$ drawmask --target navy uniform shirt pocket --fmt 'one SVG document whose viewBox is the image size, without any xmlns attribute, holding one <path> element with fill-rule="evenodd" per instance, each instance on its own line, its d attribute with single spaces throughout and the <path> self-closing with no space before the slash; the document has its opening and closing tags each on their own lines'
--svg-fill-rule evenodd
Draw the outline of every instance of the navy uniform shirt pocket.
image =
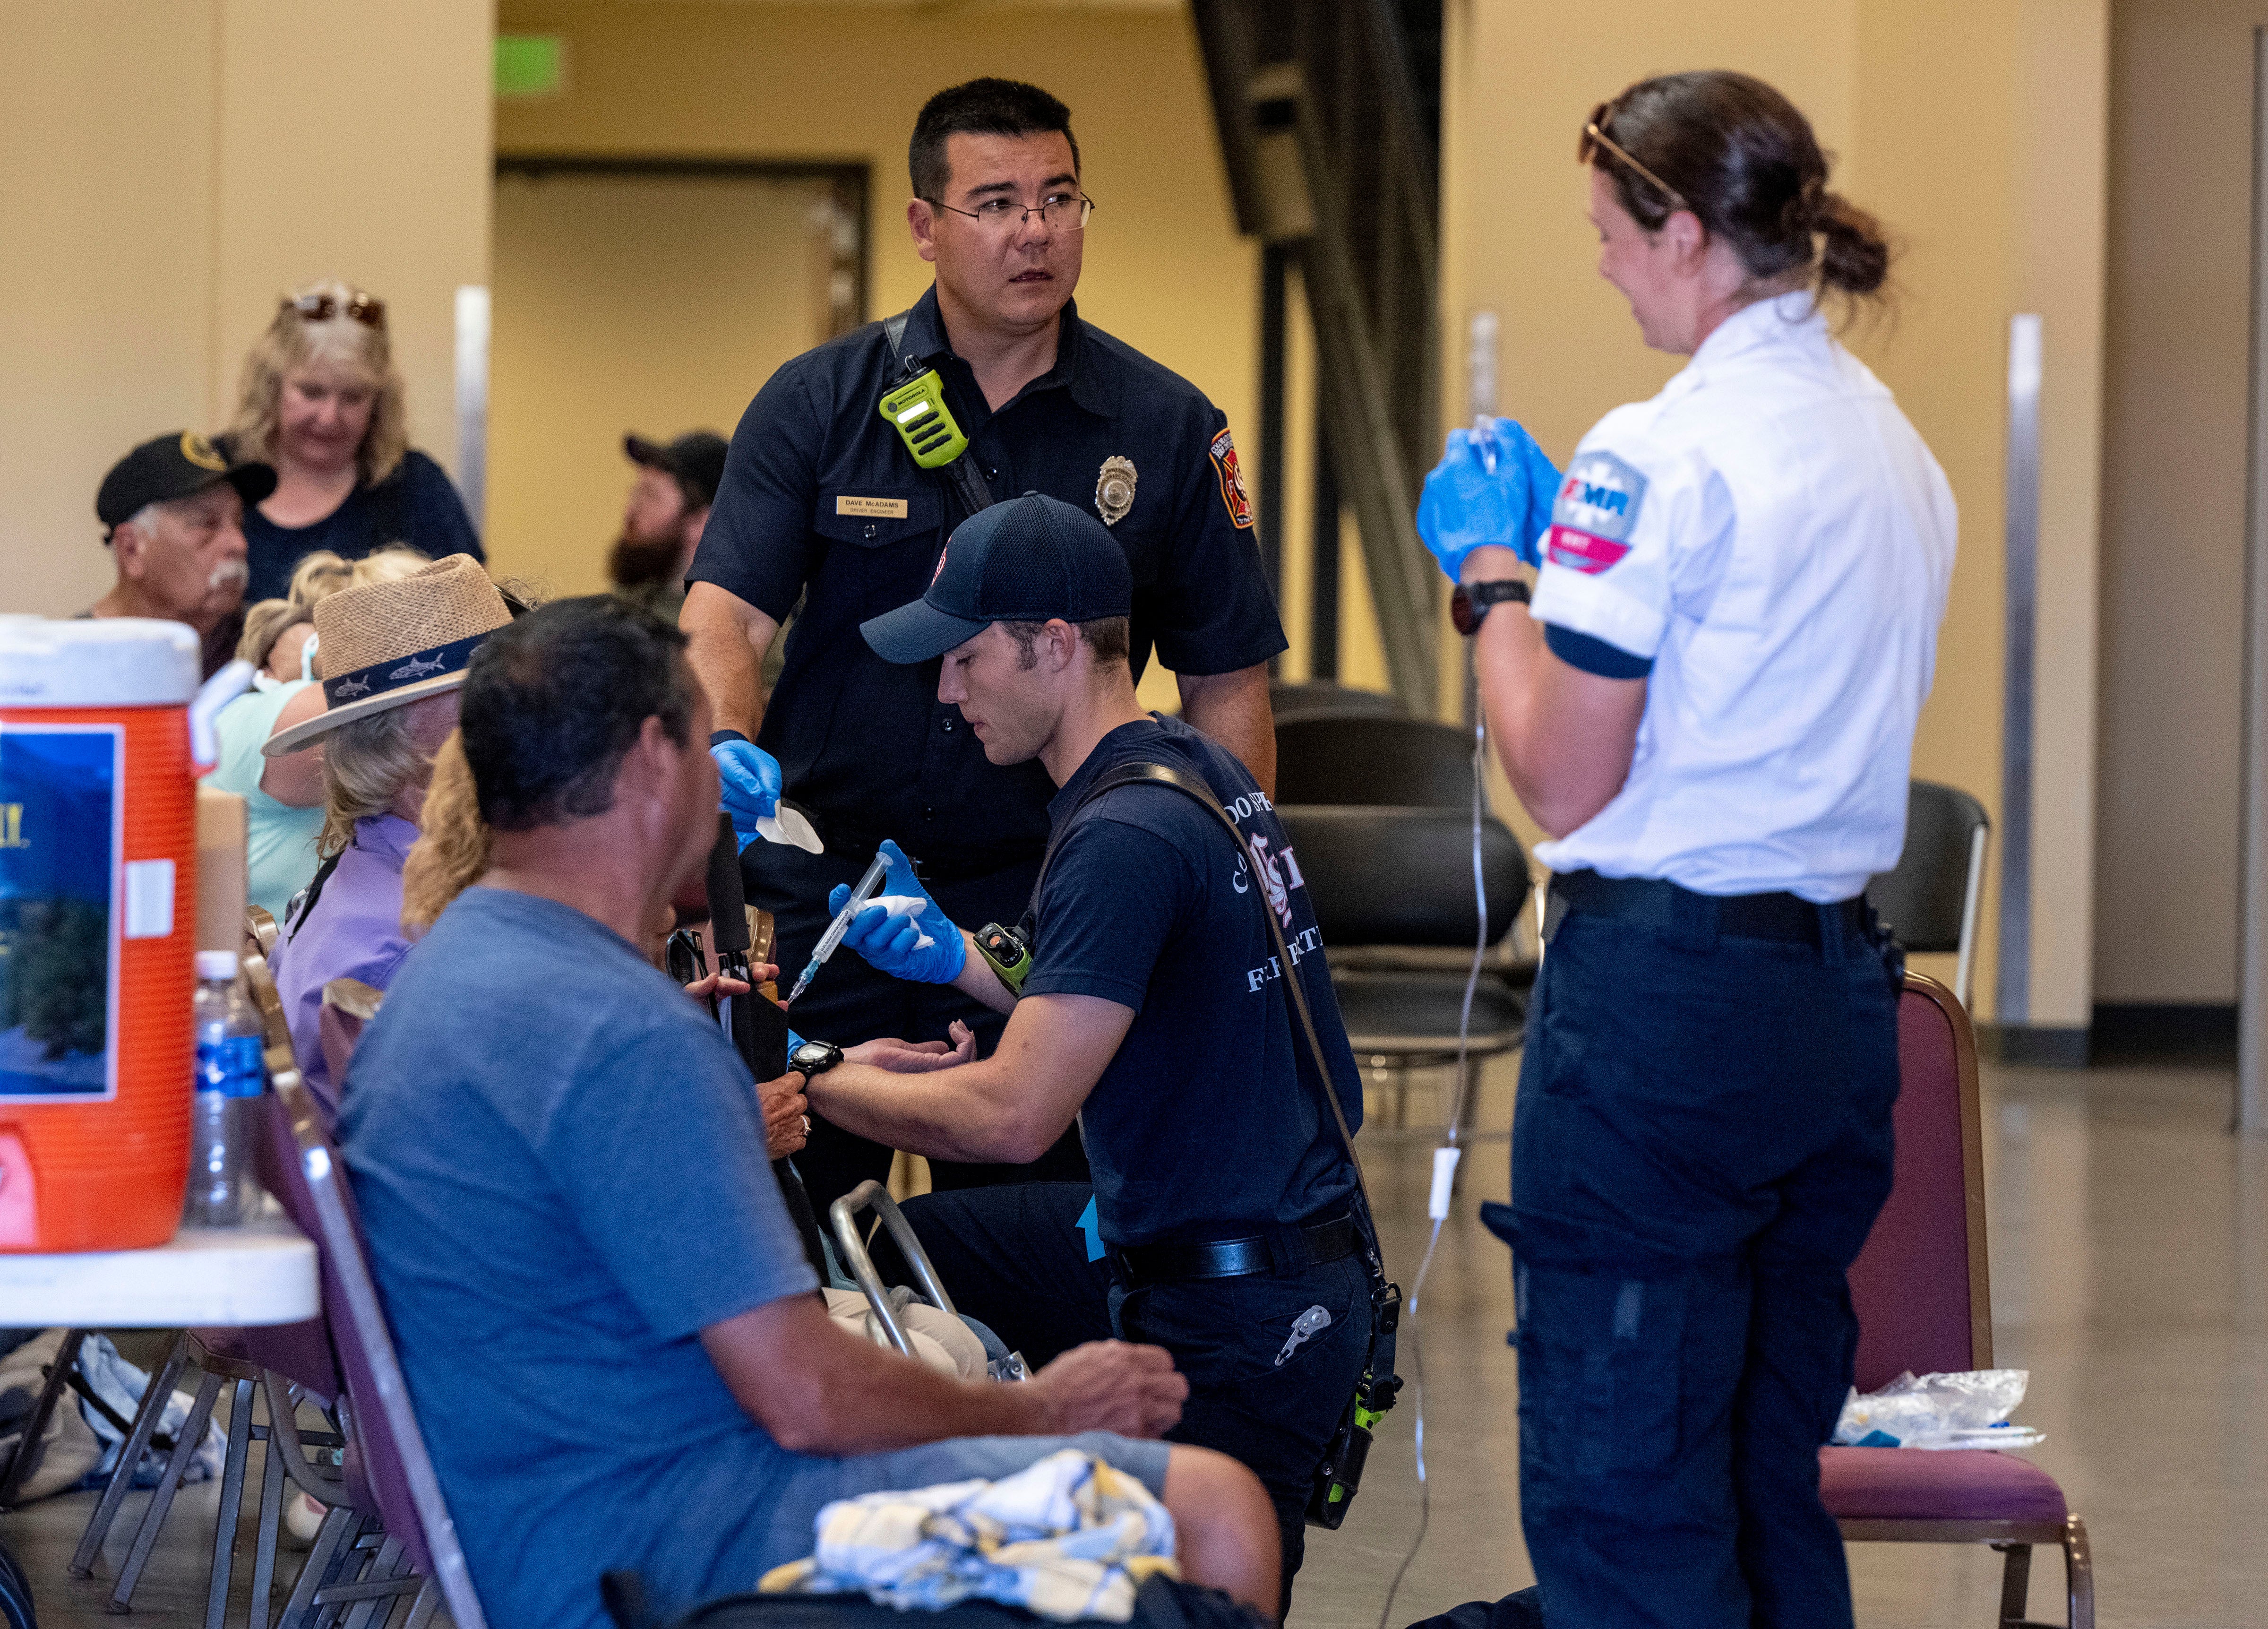
<svg viewBox="0 0 2268 1629">
<path fill-rule="evenodd" d="M 878 485 L 821 488 L 812 524 L 814 532 L 829 540 L 866 549 L 883 549 L 917 538 L 934 535 L 942 521 L 942 497 L 933 486 Z"/>
</svg>

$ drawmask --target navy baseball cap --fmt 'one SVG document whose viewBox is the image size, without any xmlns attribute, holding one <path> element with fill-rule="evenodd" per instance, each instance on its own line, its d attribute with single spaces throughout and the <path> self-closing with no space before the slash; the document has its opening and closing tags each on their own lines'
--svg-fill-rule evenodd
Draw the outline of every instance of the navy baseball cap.
<svg viewBox="0 0 2268 1629">
<path fill-rule="evenodd" d="M 1131 572 L 1123 549 L 1098 518 L 1064 502 L 1034 492 L 985 508 L 953 532 L 923 598 L 861 623 L 861 631 L 872 649 L 891 664 L 911 665 L 939 658 L 998 621 L 1040 622 L 1058 618 L 1076 623 L 1131 615 Z"/>
</svg>

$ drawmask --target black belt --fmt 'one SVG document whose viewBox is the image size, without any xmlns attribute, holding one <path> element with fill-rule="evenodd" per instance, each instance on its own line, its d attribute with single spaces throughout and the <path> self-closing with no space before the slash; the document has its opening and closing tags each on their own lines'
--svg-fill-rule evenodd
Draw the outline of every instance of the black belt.
<svg viewBox="0 0 2268 1629">
<path fill-rule="evenodd" d="M 1287 1230 L 1295 1238 L 1296 1261 L 1285 1261 L 1283 1247 L 1268 1235 L 1199 1243 L 1171 1242 L 1112 1249 L 1110 1254 L 1128 1287 L 1162 1282 L 1226 1279 L 1274 1272 L 1280 1262 L 1288 1267 L 1320 1265 L 1351 1256 L 1362 1247 L 1360 1233 L 1351 1214 Z"/>
<path fill-rule="evenodd" d="M 1692 920 L 1695 902 L 1714 908 L 1717 932 L 1725 936 L 1821 945 L 1823 921 L 1854 934 L 1865 932 L 1867 913 L 1863 896 L 1822 906 L 1787 891 L 1731 896 L 1705 896 L 1663 879 L 1607 878 L 1589 869 L 1555 874 L 1550 881 L 1549 910 L 1553 918 L 1561 910 L 1666 926 Z"/>
</svg>

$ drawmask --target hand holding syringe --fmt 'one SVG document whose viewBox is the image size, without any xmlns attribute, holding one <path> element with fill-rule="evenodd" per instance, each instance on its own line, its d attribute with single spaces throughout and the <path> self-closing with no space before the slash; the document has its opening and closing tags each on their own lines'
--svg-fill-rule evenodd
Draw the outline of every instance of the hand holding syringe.
<svg viewBox="0 0 2268 1629">
<path fill-rule="evenodd" d="M 806 989 L 821 966 L 828 960 L 840 945 L 851 923 L 881 884 L 889 868 L 889 856 L 879 852 L 819 941 L 811 960 L 796 979 L 785 1000 L 790 1006 Z"/>
</svg>

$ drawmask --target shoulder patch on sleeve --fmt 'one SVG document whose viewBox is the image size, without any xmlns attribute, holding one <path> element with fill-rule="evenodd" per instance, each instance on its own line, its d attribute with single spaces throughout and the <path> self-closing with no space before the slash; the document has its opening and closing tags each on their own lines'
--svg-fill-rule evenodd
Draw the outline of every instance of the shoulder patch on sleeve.
<svg viewBox="0 0 2268 1629">
<path fill-rule="evenodd" d="M 1249 529 L 1255 523 L 1253 510 L 1241 475 L 1230 431 L 1224 427 L 1211 440 L 1209 453 L 1216 470 L 1223 500 L 1233 527 Z"/>
<path fill-rule="evenodd" d="M 1631 538 L 1647 486 L 1646 477 L 1616 454 L 1602 450 L 1580 453 L 1569 467 L 1554 505 L 1551 526 L 1545 538 L 1545 557 L 1550 563 L 1593 575 L 1606 571 L 1629 553 Z"/>
</svg>

